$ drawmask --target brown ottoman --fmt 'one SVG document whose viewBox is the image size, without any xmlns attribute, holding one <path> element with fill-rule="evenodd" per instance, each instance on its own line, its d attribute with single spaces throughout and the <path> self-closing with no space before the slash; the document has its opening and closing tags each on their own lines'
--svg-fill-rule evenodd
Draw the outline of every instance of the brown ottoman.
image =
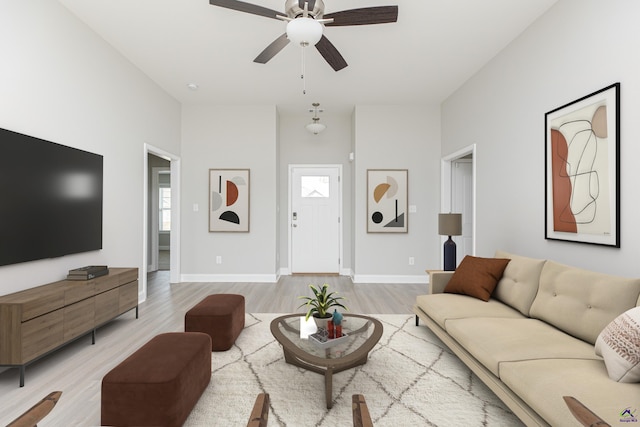
<svg viewBox="0 0 640 427">
<path fill-rule="evenodd" d="M 102 381 L 101 412 L 101 424 L 112 426 L 182 426 L 211 379 L 211 345 L 209 336 L 201 333 L 164 333 L 156 336 L 105 375 Z"/>
<path fill-rule="evenodd" d="M 190 332 L 202 332 L 208 334 L 211 338 L 211 351 L 224 351 L 231 348 L 244 327 L 245 317 L 245 300 L 242 295 L 230 294 L 216 294 L 208 296 L 188 311 L 185 315 L 185 331 Z"/>
</svg>

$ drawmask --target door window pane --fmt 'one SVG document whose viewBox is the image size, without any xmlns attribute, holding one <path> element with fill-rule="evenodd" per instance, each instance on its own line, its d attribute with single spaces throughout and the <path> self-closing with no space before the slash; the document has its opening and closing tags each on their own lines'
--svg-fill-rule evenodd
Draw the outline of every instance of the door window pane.
<svg viewBox="0 0 640 427">
<path fill-rule="evenodd" d="M 330 182 L 329 181 L 330 176 L 301 176 L 301 198 L 327 198 L 330 196 L 329 187 Z"/>
</svg>

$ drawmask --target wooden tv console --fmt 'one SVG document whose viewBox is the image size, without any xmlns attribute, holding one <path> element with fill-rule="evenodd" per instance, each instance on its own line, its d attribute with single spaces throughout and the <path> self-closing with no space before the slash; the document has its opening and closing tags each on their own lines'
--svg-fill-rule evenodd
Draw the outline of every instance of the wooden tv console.
<svg viewBox="0 0 640 427">
<path fill-rule="evenodd" d="M 88 333 L 92 333 L 92 344 L 95 343 L 95 329 L 134 308 L 138 319 L 138 268 L 109 268 L 109 274 L 85 281 L 71 280 L 62 280 L 0 297 L 0 366 L 20 368 L 20 387 L 24 386 L 25 366 L 39 358 L 73 340 Z"/>
</svg>

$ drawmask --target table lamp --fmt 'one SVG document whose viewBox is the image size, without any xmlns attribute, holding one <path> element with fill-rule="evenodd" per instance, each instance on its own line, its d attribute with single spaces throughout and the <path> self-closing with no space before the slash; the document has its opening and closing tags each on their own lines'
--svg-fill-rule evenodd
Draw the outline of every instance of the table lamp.
<svg viewBox="0 0 640 427">
<path fill-rule="evenodd" d="M 454 271 L 456 268 L 456 245 L 450 236 L 457 236 L 462 234 L 462 227 L 461 214 L 457 213 L 440 213 L 438 219 L 439 235 L 448 236 L 448 240 L 444 244 L 444 271 Z"/>
</svg>

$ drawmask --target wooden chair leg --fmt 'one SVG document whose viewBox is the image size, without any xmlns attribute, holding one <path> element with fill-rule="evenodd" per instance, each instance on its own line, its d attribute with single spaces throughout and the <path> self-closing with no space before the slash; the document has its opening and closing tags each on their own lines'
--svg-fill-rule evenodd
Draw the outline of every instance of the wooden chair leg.
<svg viewBox="0 0 640 427">
<path fill-rule="evenodd" d="M 247 427 L 267 427 L 269 408 L 269 394 L 265 393 L 260 393 L 257 397 L 247 425 Z"/>
<path fill-rule="evenodd" d="M 364 396 L 360 394 L 354 394 L 352 397 L 353 421 L 354 427 L 373 427 L 373 425 L 369 411 Z"/>
<path fill-rule="evenodd" d="M 57 391 L 51 393 L 44 398 L 27 411 L 6 426 L 9 427 L 35 427 L 39 421 L 40 421 L 54 408 L 62 393 L 61 391 Z"/>
<path fill-rule="evenodd" d="M 577 399 L 571 396 L 563 396 L 563 398 L 568 407 L 570 411 L 578 421 L 582 424 L 587 427 L 595 426 L 608 427 L 612 427 L 607 423 L 585 406 Z"/>
</svg>

